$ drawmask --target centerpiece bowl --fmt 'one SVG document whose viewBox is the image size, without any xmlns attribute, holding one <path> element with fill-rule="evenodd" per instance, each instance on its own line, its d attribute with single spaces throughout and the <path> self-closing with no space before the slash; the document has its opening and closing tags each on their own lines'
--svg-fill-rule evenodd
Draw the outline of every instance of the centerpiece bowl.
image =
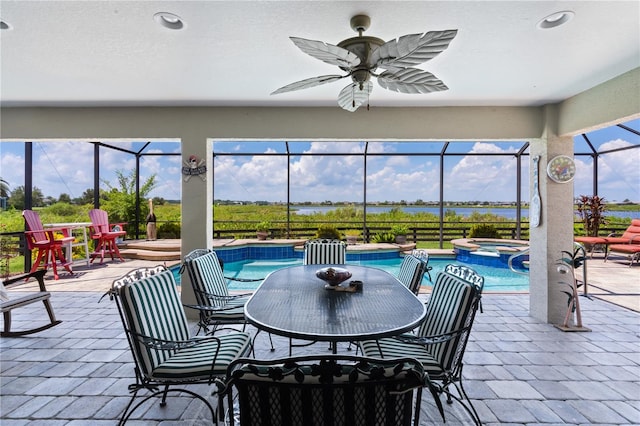
<svg viewBox="0 0 640 426">
<path fill-rule="evenodd" d="M 338 267 L 326 267 L 328 268 L 323 268 L 316 271 L 316 276 L 326 282 L 330 286 L 336 286 L 348 279 L 352 277 L 352 273 L 346 269 Z"/>
</svg>

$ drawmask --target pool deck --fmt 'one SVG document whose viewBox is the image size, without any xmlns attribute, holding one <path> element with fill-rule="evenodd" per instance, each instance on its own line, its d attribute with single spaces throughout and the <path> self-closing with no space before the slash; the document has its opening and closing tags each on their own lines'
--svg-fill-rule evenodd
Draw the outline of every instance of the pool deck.
<svg viewBox="0 0 640 426">
<path fill-rule="evenodd" d="M 580 297 L 584 325 L 593 331 L 568 333 L 530 317 L 528 313 L 529 294 L 484 294 L 483 313 L 478 313 L 465 356 L 465 387 L 486 426 L 589 425 L 638 425 L 640 419 L 640 266 L 629 267 L 625 259 L 604 261 L 597 256 L 588 262 L 589 292 L 592 298 Z M 76 275 L 61 274 L 61 280 L 53 280 L 49 273 L 46 282 L 56 314 L 62 324 L 40 333 L 24 337 L 0 339 L 0 418 L 2 426 L 23 425 L 113 425 L 128 399 L 127 385 L 133 382 L 133 367 L 118 315 L 113 303 L 106 299 L 98 303 L 100 296 L 110 287 L 112 280 L 135 268 L 160 263 L 155 261 L 128 260 L 124 262 L 106 262 L 102 265 L 75 267 Z M 144 420 L 136 418 L 129 424 L 152 425 L 191 425 L 208 424 L 199 401 L 174 396 L 163 410 L 156 404 L 140 412 Z M 40 303 L 14 310 L 13 326 L 18 329 L 46 315 Z M 284 357 L 288 351 L 288 339 L 275 337 L 275 353 L 268 351 L 268 342 L 263 334 L 257 341 L 256 356 L 260 358 Z M 424 392 L 420 424 L 441 424 L 430 397 Z M 449 406 L 445 405 L 447 425 L 468 425 L 470 420 L 456 404 Z M 296 354 L 327 352 L 322 343 L 298 350 Z M 205 384 L 198 387 L 203 393 L 212 392 Z"/>
</svg>

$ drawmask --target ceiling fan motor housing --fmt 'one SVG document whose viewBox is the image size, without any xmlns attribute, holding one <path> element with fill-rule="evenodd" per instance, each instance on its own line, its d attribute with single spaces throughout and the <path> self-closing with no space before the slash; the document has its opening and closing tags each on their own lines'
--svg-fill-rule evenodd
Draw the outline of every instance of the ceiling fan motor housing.
<svg viewBox="0 0 640 426">
<path fill-rule="evenodd" d="M 367 71 L 367 76 L 364 82 L 369 78 L 368 71 L 374 71 L 377 67 L 377 65 L 371 62 L 372 52 L 385 43 L 384 40 L 374 37 L 363 36 L 346 39 L 336 45 L 347 50 L 359 57 L 361 63 L 353 70 L 354 81 L 362 82 L 360 80 L 356 80 L 355 75 L 360 71 Z M 343 70 L 349 72 L 350 69 L 343 67 L 339 67 Z"/>
</svg>

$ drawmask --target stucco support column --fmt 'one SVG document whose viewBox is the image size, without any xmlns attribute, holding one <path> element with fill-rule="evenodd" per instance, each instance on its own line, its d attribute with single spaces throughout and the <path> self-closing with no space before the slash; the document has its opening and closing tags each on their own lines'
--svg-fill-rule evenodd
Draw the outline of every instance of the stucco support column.
<svg viewBox="0 0 640 426">
<path fill-rule="evenodd" d="M 558 155 L 567 155 L 573 157 L 573 140 L 571 136 L 557 136 L 557 106 L 545 106 L 546 125 L 543 137 L 532 141 L 530 152 L 530 193 L 533 194 L 533 157 L 540 155 L 539 170 L 539 185 L 542 202 L 542 216 L 540 226 L 530 229 L 530 315 L 539 320 L 554 324 L 563 324 L 568 301 L 567 295 L 561 291 L 568 289 L 558 283 L 567 281 L 568 277 L 557 272 L 557 262 L 562 256 L 562 251 L 573 251 L 573 183 L 557 183 L 548 178 L 546 168 L 549 160 Z"/>
<path fill-rule="evenodd" d="M 181 258 L 196 248 L 212 248 L 213 192 L 213 166 L 212 145 L 204 138 L 193 137 L 182 139 L 181 149 L 182 155 L 182 166 L 189 162 L 189 158 L 194 154 L 199 164 L 202 159 L 207 170 L 205 174 L 199 175 L 193 175 L 189 177 L 182 175 L 182 200 L 181 207 L 182 211 L 181 236 Z M 181 278 L 181 301 L 186 304 L 196 304 L 196 300 L 186 271 Z M 187 316 L 192 319 L 197 318 L 198 312 L 192 309 L 186 309 Z"/>
</svg>

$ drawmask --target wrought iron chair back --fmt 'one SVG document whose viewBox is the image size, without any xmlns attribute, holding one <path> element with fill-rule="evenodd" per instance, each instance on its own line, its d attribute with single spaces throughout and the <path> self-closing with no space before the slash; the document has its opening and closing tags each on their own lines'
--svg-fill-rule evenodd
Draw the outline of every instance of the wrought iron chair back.
<svg viewBox="0 0 640 426">
<path fill-rule="evenodd" d="M 229 407 L 233 407 L 232 398 L 234 387 L 238 396 L 239 412 L 229 414 L 230 425 L 234 425 L 237 415 L 241 426 L 253 425 L 274 426 L 295 424 L 368 426 L 373 425 L 403 425 L 419 424 L 419 419 L 422 387 L 428 387 L 436 397 L 420 362 L 407 358 L 384 360 L 352 356 L 328 355 L 316 355 L 272 360 L 239 359 L 230 364 L 225 391 L 229 397 Z M 436 398 L 437 404 L 442 413 L 442 406 Z"/>
</svg>

